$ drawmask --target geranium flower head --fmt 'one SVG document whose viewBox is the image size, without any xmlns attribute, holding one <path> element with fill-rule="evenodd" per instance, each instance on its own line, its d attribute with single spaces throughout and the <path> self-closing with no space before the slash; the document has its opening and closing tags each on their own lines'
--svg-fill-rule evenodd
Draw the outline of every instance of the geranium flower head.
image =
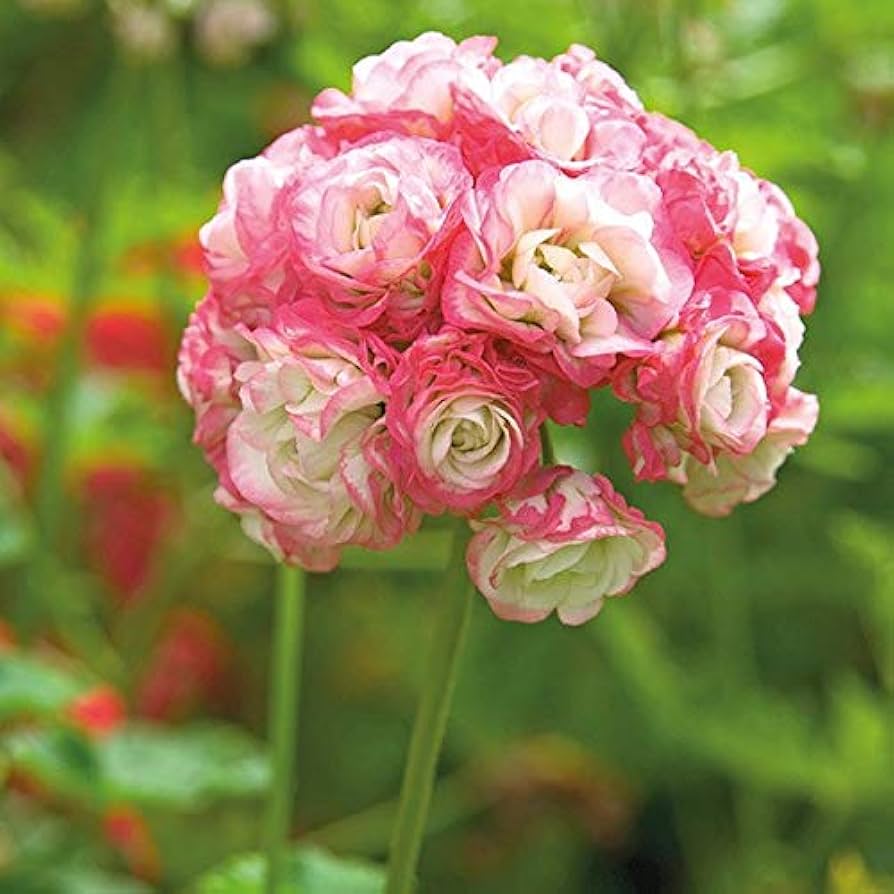
<svg viewBox="0 0 894 894">
<path fill-rule="evenodd" d="M 222 205 L 200 234 L 209 287 L 182 340 L 177 381 L 196 414 L 195 438 L 219 476 L 216 497 L 275 558 L 320 571 L 334 568 L 347 544 L 387 550 L 417 528 L 424 514 L 454 513 L 475 527 L 467 564 L 475 582 L 501 617 L 536 621 L 555 611 L 565 623 L 581 623 L 664 559 L 664 532 L 627 504 L 606 479 L 566 467 L 540 468 L 543 424 L 584 425 L 593 389 L 606 388 L 632 406 L 633 420 L 622 442 L 637 479 L 675 481 L 693 508 L 717 516 L 766 492 L 790 449 L 806 440 L 816 421 L 817 401 L 794 388 L 806 315 L 813 309 L 819 272 L 816 241 L 783 192 L 681 124 L 645 108 L 622 76 L 585 47 L 574 45 L 551 60 L 522 56 L 503 63 L 493 55 L 496 39 L 426 33 L 356 63 L 350 91 L 324 90 L 311 107 L 316 122 L 291 132 L 226 173 Z"/>
</svg>

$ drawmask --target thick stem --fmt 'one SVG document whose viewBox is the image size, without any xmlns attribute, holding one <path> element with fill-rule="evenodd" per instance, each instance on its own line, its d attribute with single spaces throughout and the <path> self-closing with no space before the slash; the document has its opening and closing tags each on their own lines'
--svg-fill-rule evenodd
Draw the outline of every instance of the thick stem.
<svg viewBox="0 0 894 894">
<path fill-rule="evenodd" d="M 398 815 L 392 836 L 386 894 L 409 894 L 414 888 L 416 870 L 433 790 L 437 763 L 444 736 L 461 653 L 468 625 L 474 590 L 466 572 L 465 553 L 468 540 L 467 522 L 460 520 L 457 527 L 451 563 L 445 576 L 433 631 L 427 668 L 416 716 L 402 785 Z"/>
<path fill-rule="evenodd" d="M 266 894 L 275 894 L 282 880 L 282 871 L 294 797 L 294 767 L 303 623 L 304 571 L 281 564 L 278 571 L 274 632 L 275 639 L 270 694 L 270 736 L 273 759 L 273 772 L 268 804 L 267 827 L 267 861 L 265 887 Z"/>
</svg>

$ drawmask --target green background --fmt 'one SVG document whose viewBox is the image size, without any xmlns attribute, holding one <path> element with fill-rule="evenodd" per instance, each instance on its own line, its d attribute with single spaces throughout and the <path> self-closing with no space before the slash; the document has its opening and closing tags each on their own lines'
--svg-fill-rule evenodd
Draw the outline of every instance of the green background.
<svg viewBox="0 0 894 894">
<path fill-rule="evenodd" d="M 202 285 L 175 275 L 164 265 L 138 275 L 120 261 L 130 249 L 188 235 L 214 210 L 224 169 L 306 118 L 312 94 L 328 85 L 348 88 L 352 61 L 423 30 L 500 36 L 499 55 L 555 55 L 573 42 L 586 43 L 621 71 L 650 107 L 675 116 L 785 190 L 819 238 L 823 274 L 797 385 L 821 396 L 821 419 L 815 437 L 783 468 L 775 491 L 722 521 L 688 512 L 673 485 L 635 485 L 618 444 L 629 410 L 599 394 L 586 432 L 557 432 L 558 455 L 609 475 L 628 499 L 666 527 L 670 557 L 664 566 L 583 629 L 505 624 L 476 603 L 446 748 L 419 890 L 436 894 L 561 894 L 649 892 L 865 894 L 892 890 L 894 869 L 894 224 L 894 5 L 886 0 L 728 0 L 603 0 L 311 0 L 297 4 L 298 19 L 237 67 L 213 66 L 198 53 L 186 4 L 178 4 L 177 47 L 162 60 L 136 60 L 113 41 L 106 6 L 93 2 L 67 17 L 41 16 L 7 0 L 0 4 L 0 296 L 48 295 L 58 302 L 119 296 L 161 307 L 172 343 Z M 140 644 L 169 606 L 187 604 L 211 615 L 230 635 L 235 669 L 223 704 L 197 706 L 189 723 L 224 720 L 260 735 L 263 729 L 273 567 L 211 500 L 212 477 L 189 442 L 191 418 L 173 391 L 173 358 L 161 388 L 109 376 L 71 375 L 74 412 L 51 508 L 59 546 L 48 561 L 44 529 L 32 525 L 34 498 L 7 483 L 0 511 L 0 611 L 18 630 L 66 632 L 83 613 L 95 615 L 126 658 L 120 687 L 127 695 L 140 671 Z M 441 545 L 436 525 L 388 568 L 378 557 L 353 556 L 342 571 L 310 580 L 296 831 L 345 854 L 382 859 L 415 700 Z M 82 464 L 103 456 L 133 458 L 171 498 L 178 519 L 161 545 L 140 609 L 116 610 L 80 541 L 85 504 L 73 482 Z M 89 806 L 31 801 L 9 789 L 0 805 L 0 890 L 69 883 L 43 879 L 40 866 L 123 869 L 97 832 Z M 161 890 L 178 890 L 225 851 L 253 845 L 259 805 L 233 797 L 208 804 L 162 802 L 144 808 L 161 852 Z M 20 345 L 0 331 L 0 419 L 21 426 L 38 446 L 55 436 L 58 405 L 18 375 Z M 97 650 L 74 648 L 89 673 L 106 673 Z M 157 772 L 178 778 L 176 746 Z"/>
</svg>

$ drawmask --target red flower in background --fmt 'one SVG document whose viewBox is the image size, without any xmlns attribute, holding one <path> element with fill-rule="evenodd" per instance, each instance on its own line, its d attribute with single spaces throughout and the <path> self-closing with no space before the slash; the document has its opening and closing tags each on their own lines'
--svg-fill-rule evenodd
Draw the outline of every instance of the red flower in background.
<svg viewBox="0 0 894 894">
<path fill-rule="evenodd" d="M 142 242 L 130 248 L 122 257 L 122 266 L 126 273 L 136 275 L 151 275 L 167 270 L 184 279 L 203 278 L 202 251 L 194 229 L 190 228 L 187 232 L 171 239 Z"/>
<path fill-rule="evenodd" d="M 174 368 L 174 338 L 157 306 L 131 299 L 100 301 L 88 317 L 84 334 L 85 364 L 89 367 L 125 372 L 162 374 Z M 57 296 L 23 293 L 8 293 L 0 296 L 0 322 L 12 345 L 10 371 L 38 389 L 47 387 L 54 366 L 47 360 L 55 351 L 66 324 L 67 310 L 65 300 Z"/>
<path fill-rule="evenodd" d="M 13 431 L 12 425 L 0 418 L 0 462 L 6 465 L 17 482 L 24 485 L 29 481 L 34 470 L 34 454 L 19 434 Z"/>
<path fill-rule="evenodd" d="M 135 702 L 137 714 L 158 721 L 180 721 L 200 707 L 220 706 L 232 690 L 230 670 L 234 652 L 223 629 L 208 615 L 196 610 L 184 609 L 171 614 L 136 691 Z"/>
<path fill-rule="evenodd" d="M 108 309 L 98 311 L 88 320 L 85 335 L 88 364 L 101 368 L 134 372 L 162 373 L 173 368 L 174 357 L 170 338 L 158 316 L 141 310 L 129 309 Z"/>
<path fill-rule="evenodd" d="M 79 695 L 67 706 L 66 715 L 74 726 L 91 738 L 101 738 L 120 728 L 126 717 L 126 707 L 122 698 L 116 690 L 107 685 L 99 685 Z"/>
<path fill-rule="evenodd" d="M 52 342 L 61 332 L 65 322 L 63 309 L 58 302 L 48 297 L 31 295 L 14 295 L 6 307 L 4 314 L 6 325 L 18 335 Z"/>
<path fill-rule="evenodd" d="M 194 232 L 190 231 L 188 235 L 182 237 L 175 241 L 172 247 L 175 267 L 181 274 L 204 278 L 203 253 L 199 240 Z"/>
<path fill-rule="evenodd" d="M 86 546 L 91 562 L 122 603 L 128 603 L 135 599 L 151 574 L 155 558 L 174 515 L 172 498 L 160 488 L 149 471 L 134 465 L 113 462 L 95 467 L 84 474 L 82 486 L 86 504 Z"/>
<path fill-rule="evenodd" d="M 103 828 L 106 839 L 122 856 L 130 872 L 135 876 L 151 883 L 155 882 L 161 877 L 161 862 L 158 849 L 145 820 L 138 811 L 126 804 L 109 808 L 103 820 Z"/>
<path fill-rule="evenodd" d="M 11 292 L 0 294 L 0 331 L 3 337 L 3 350 L 0 354 L 0 373 L 7 389 L 11 381 L 14 387 L 23 386 L 28 389 L 42 390 L 49 385 L 54 367 L 52 360 L 61 333 L 65 324 L 64 308 L 57 298 L 45 295 Z"/>
<path fill-rule="evenodd" d="M 11 651 L 17 646 L 17 638 L 12 626 L 2 619 L 0 619 L 0 654 Z"/>
</svg>

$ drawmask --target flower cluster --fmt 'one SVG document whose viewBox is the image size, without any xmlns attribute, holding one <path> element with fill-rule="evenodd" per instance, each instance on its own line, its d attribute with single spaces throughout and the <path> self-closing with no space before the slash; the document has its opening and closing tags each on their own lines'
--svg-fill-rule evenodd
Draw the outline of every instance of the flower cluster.
<svg viewBox="0 0 894 894">
<path fill-rule="evenodd" d="M 719 516 L 767 491 L 790 449 L 806 440 L 817 421 L 817 399 L 793 388 L 805 315 L 813 308 L 818 275 L 817 244 L 782 192 L 670 119 L 646 111 L 620 75 L 579 45 L 550 61 L 523 56 L 504 64 L 493 55 L 496 40 L 479 36 L 458 43 L 431 32 L 356 64 L 351 94 L 325 89 L 312 106 L 317 123 L 294 130 L 226 174 L 221 208 L 200 234 L 211 288 L 195 313 L 180 348 L 180 386 L 197 415 L 196 438 L 219 475 L 218 500 L 241 516 L 246 531 L 280 558 L 319 571 L 333 568 L 346 544 L 385 550 L 416 529 L 424 513 L 451 512 L 469 519 L 474 531 L 467 557 L 471 577 L 499 616 L 533 622 L 555 611 L 564 623 L 578 624 L 597 614 L 604 597 L 623 593 L 664 559 L 664 531 L 625 503 L 605 477 L 543 464 L 540 433 L 545 421 L 583 425 L 591 388 L 607 388 L 636 410 L 623 444 L 638 479 L 676 481 L 694 509 Z"/>
</svg>

